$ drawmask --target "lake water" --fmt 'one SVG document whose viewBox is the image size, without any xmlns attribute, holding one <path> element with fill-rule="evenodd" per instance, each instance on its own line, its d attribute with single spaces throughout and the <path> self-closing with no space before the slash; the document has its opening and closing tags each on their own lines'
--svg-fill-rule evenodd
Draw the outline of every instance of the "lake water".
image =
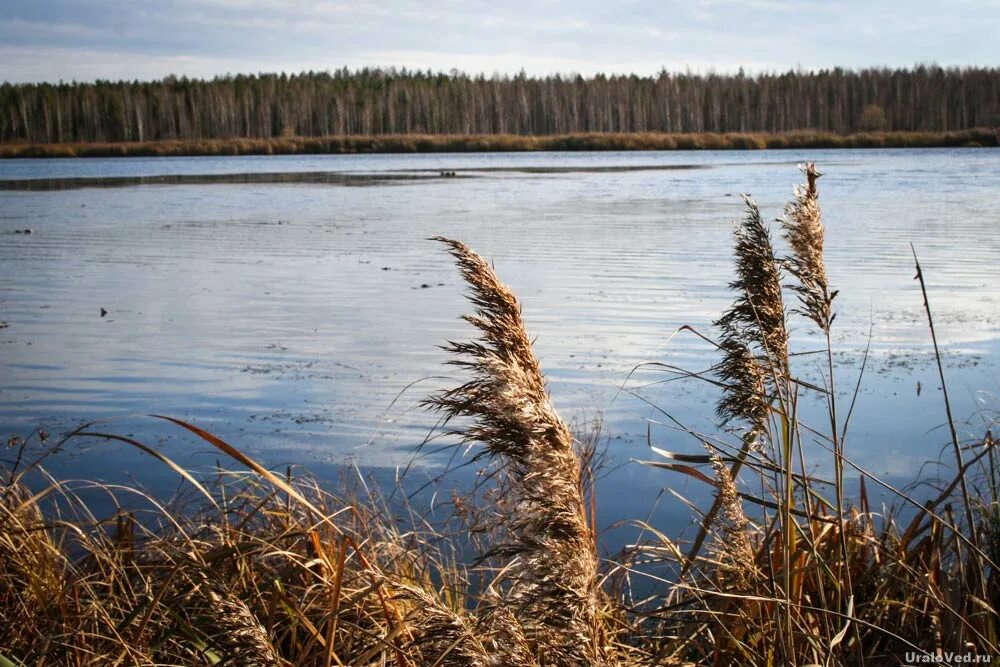
<svg viewBox="0 0 1000 667">
<path fill-rule="evenodd" d="M 739 192 L 751 192 L 768 219 L 778 216 L 801 176 L 795 164 L 810 158 L 820 163 L 829 278 L 839 293 L 834 338 L 842 414 L 846 412 L 870 335 L 870 358 L 848 434 L 847 454 L 874 473 L 905 483 L 925 474 L 949 442 L 940 388 L 909 244 L 914 243 L 925 271 L 961 436 L 980 436 L 1000 410 L 1000 199 L 997 195 L 998 149 L 927 150 L 586 153 L 36 160 L 0 162 L 0 403 L 0 433 L 24 436 L 39 426 L 55 435 L 87 420 L 110 420 L 100 429 L 135 436 L 185 462 L 208 466 L 219 456 L 174 428 L 141 415 L 166 414 L 195 422 L 272 466 L 299 465 L 327 476 L 348 460 L 387 476 L 408 463 L 436 421 L 418 406 L 428 392 L 460 382 L 439 346 L 472 333 L 458 317 L 469 310 L 456 269 L 431 235 L 461 239 L 493 261 L 499 274 L 518 294 L 556 405 L 568 420 L 604 419 L 608 466 L 598 491 L 603 520 L 645 515 L 663 488 L 699 495 L 686 477 L 629 463 L 632 458 L 651 458 L 646 439 L 669 450 L 700 453 L 698 442 L 673 428 L 665 414 L 701 432 L 720 433 L 713 415 L 717 393 L 702 381 L 678 380 L 653 366 L 629 373 L 645 361 L 704 371 L 715 361 L 711 346 L 679 327 L 688 324 L 711 336 L 711 323 L 730 301 L 732 221 L 742 215 Z M 170 477 L 157 462 L 124 448 L 95 443 L 89 451 L 63 458 L 63 473 L 156 484 Z M 803 319 L 790 319 L 797 351 L 819 349 L 823 341 Z M 656 521 L 687 521 L 691 511 L 669 497 L 653 513 Z M 796 357 L 798 372 L 819 382 L 819 356 Z M 433 475 L 446 456 L 419 458 L 416 474 Z M 811 399 L 802 411 L 821 427 L 823 405 Z M 810 462 L 827 471 L 829 458 L 812 446 Z"/>
</svg>

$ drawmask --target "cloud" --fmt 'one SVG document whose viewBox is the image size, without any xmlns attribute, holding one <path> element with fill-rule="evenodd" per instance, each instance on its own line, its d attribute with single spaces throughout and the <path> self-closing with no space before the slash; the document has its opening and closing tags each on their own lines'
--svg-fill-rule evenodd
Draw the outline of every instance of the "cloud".
<svg viewBox="0 0 1000 667">
<path fill-rule="evenodd" d="M 358 64 L 374 66 L 381 65 L 447 71 L 453 68 L 471 74 L 516 73 L 522 69 L 530 75 L 571 74 L 591 75 L 596 73 L 653 75 L 664 69 L 671 71 L 683 71 L 736 70 L 742 66 L 761 70 L 768 69 L 768 63 L 750 61 L 738 62 L 726 62 L 718 60 L 642 59 L 603 60 L 600 64 L 585 58 L 563 57 L 510 52 L 506 53 L 469 53 L 426 51 L 398 51 L 388 50 L 367 52 L 359 55 Z"/>
<path fill-rule="evenodd" d="M 100 50 L 51 48 L 14 48 L 0 46 L 0 57 L 8 71 L 17 75 L 8 77 L 7 81 L 90 81 L 98 79 L 158 79 L 172 74 L 203 78 L 227 74 L 287 71 L 292 72 L 329 69 L 326 63 L 302 61 L 297 59 L 252 61 L 241 58 L 212 58 L 201 55 L 187 55 L 183 54 L 137 57 L 135 53 Z"/>
<path fill-rule="evenodd" d="M 514 0 L 504 3 L 444 0 L 369 2 L 282 0 L 175 0 L 119 2 L 111 0 L 54 0 L 44 3 L 14 1 L 0 21 L 0 49 L 5 57 L 2 77 L 11 80 L 159 77 L 169 73 L 203 76 L 228 72 L 323 69 L 377 65 L 489 73 L 614 72 L 653 73 L 661 68 L 750 72 L 822 67 L 905 66 L 920 62 L 988 65 L 1000 61 L 1000 49 L 995 40 L 968 38 L 1000 32 L 1000 7 L 995 0 L 968 1 L 946 5 L 928 0 L 900 2 L 849 0 L 812 4 L 782 0 L 634 1 L 614 4 L 585 0 L 571 3 L 554 0 Z"/>
</svg>

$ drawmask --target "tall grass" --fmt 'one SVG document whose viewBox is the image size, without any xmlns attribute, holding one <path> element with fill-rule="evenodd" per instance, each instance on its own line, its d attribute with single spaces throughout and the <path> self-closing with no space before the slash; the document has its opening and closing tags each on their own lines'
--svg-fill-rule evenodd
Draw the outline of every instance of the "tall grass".
<svg viewBox="0 0 1000 667">
<path fill-rule="evenodd" d="M 723 391 L 718 407 L 719 416 L 738 425 L 739 445 L 691 433 L 709 449 L 718 493 L 687 556 L 668 607 L 652 602 L 652 612 L 678 639 L 664 649 L 671 656 L 718 664 L 847 664 L 901 662 L 906 653 L 936 655 L 997 654 L 996 560 L 979 539 L 980 526 L 989 522 L 980 509 L 997 503 L 997 485 L 992 480 L 993 440 L 988 433 L 980 442 L 956 443 L 956 476 L 937 497 L 922 503 L 854 465 L 847 453 L 843 437 L 849 421 L 839 422 L 830 334 L 835 318 L 833 303 L 837 293 L 828 283 L 823 255 L 824 235 L 818 198 L 818 171 L 811 163 L 803 167 L 806 183 L 796 189 L 781 224 L 792 255 L 777 258 L 755 202 L 746 198 L 747 216 L 736 228 L 734 246 L 737 279 L 731 284 L 735 302 L 717 323 L 721 357 L 714 371 Z M 782 284 L 799 301 L 795 311 L 825 334 L 827 367 L 824 387 L 799 380 L 789 349 Z M 829 420 L 826 431 L 799 421 L 796 408 L 805 392 L 816 393 L 827 402 Z M 835 478 L 826 481 L 809 472 L 816 461 L 807 461 L 804 436 L 830 453 Z M 905 510 L 881 514 L 868 506 L 866 484 L 876 484 L 891 492 Z M 755 474 L 738 498 L 758 509 L 752 521 L 743 519 L 743 507 L 734 503 L 733 481 L 746 466 Z M 848 506 L 845 469 L 859 474 L 862 493 Z M 981 484 L 977 498 L 969 497 L 967 478 L 974 469 Z M 712 548 L 703 553 L 705 536 L 714 535 Z M 670 464 L 660 466 L 691 473 L 689 468 Z M 955 434 L 951 412 L 942 411 Z M 742 576 L 724 576 L 736 568 Z M 976 463 L 962 458 L 966 450 Z"/>
<path fill-rule="evenodd" d="M 548 399 L 543 376 L 522 321 L 520 306 L 510 289 L 500 283 L 489 264 L 461 242 L 439 238 L 449 248 L 471 290 L 476 314 L 465 318 L 482 333 L 479 341 L 452 344 L 448 349 L 459 357 L 455 362 L 471 371 L 472 379 L 464 385 L 430 398 L 429 405 L 444 412 L 447 419 L 470 417 L 473 423 L 460 431 L 463 440 L 485 444 L 486 453 L 498 461 L 506 492 L 498 502 L 511 538 L 493 549 L 512 559 L 503 576 L 508 583 L 493 604 L 517 610 L 520 632 L 545 660 L 552 665 L 607 664 L 607 650 L 598 617 L 604 601 L 598 589 L 597 559 L 591 528 L 588 524 L 582 476 L 571 433 Z"/>
<path fill-rule="evenodd" d="M 32 457 L 27 442 L 11 442 L 0 494 L 0 665 L 431 665 L 454 666 L 900 664 L 906 655 L 956 665 L 955 655 L 997 656 L 1000 591 L 1000 477 L 993 435 L 971 442 L 956 441 L 955 473 L 926 499 L 898 489 L 855 465 L 844 437 L 851 410 L 838 412 L 829 334 L 835 323 L 834 296 L 823 259 L 824 238 L 816 168 L 809 164 L 781 222 L 791 255 L 779 256 L 757 204 L 746 198 L 746 216 L 735 227 L 733 302 L 716 323 L 717 362 L 713 376 L 696 375 L 721 387 L 718 434 L 689 433 L 705 454 L 662 454 L 649 464 L 697 479 L 716 493 L 694 539 L 683 545 L 660 533 L 610 560 L 598 559 L 591 444 L 574 434 L 553 407 L 515 295 L 482 257 L 458 241 L 442 239 L 469 287 L 477 339 L 448 346 L 467 382 L 427 399 L 494 482 L 486 491 L 453 498 L 451 520 L 434 523 L 408 501 L 358 481 L 327 489 L 311 480 L 273 473 L 216 436 L 179 420 L 167 420 L 217 449 L 240 468 L 200 480 L 154 449 L 124 436 L 84 426 Z M 59 481 L 45 473 L 46 457 L 89 437 L 138 448 L 178 474 L 190 490 L 183 502 L 164 503 L 136 489 Z M 802 381 L 790 348 L 789 317 L 801 317 L 826 334 L 828 364 L 822 385 Z M 827 400 L 827 427 L 802 423 L 796 406 L 808 391 Z M 119 503 L 118 510 L 98 516 L 83 494 L 98 488 Z M 818 477 L 806 438 L 832 458 L 833 479 Z M 870 506 L 868 487 L 890 494 L 895 510 Z M 847 475 L 860 478 L 859 491 L 848 493 Z"/>
<path fill-rule="evenodd" d="M 0 144 L 0 158 L 133 157 L 227 155 L 491 152 L 557 151 L 698 150 L 742 150 L 826 148 L 914 148 L 1000 145 L 1000 135 L 995 127 L 948 132 L 870 132 L 847 134 L 807 130 L 779 133 L 671 133 L 649 132 L 623 133 L 585 133 L 554 135 L 520 135 L 510 134 L 464 135 L 459 134 L 341 135 L 322 137 L 279 137 L 263 139 L 243 139 L 164 140 L 137 142 L 74 143 L 16 143 Z"/>
</svg>

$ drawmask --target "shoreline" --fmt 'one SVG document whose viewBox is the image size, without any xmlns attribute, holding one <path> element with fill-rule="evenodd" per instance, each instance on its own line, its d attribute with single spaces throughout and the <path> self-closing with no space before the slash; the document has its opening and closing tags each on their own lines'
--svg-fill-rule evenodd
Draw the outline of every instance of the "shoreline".
<svg viewBox="0 0 1000 667">
<path fill-rule="evenodd" d="M 753 150 L 776 149 L 985 147 L 1000 147 L 1000 128 L 978 128 L 952 132 L 879 132 L 840 134 L 807 130 L 783 133 L 588 133 L 553 135 L 433 135 L 422 134 L 351 136 L 198 139 L 133 142 L 80 143 L 34 143 L 0 144 L 0 159 L 33 158 L 140 157 L 252 155 L 457 153 L 482 152 Z"/>
</svg>

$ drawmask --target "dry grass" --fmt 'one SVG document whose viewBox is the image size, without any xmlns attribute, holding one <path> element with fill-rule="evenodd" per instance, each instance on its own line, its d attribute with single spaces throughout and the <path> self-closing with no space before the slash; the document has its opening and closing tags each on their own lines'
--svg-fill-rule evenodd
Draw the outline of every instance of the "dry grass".
<svg viewBox="0 0 1000 667">
<path fill-rule="evenodd" d="M 217 479 L 203 513 L 149 504 L 140 517 L 124 514 L 101 519 L 90 515 L 70 486 L 53 481 L 47 490 L 72 517 L 56 514 L 44 522 L 38 512 L 39 498 L 28 498 L 24 486 L 11 479 L 3 498 L 0 595 L 4 625 L 0 637 L 0 652 L 14 664 L 153 665 L 169 664 L 326 665 L 380 664 L 387 659 L 399 664 L 488 665 L 488 652 L 478 640 L 473 618 L 449 592 L 461 589 L 463 572 L 448 565 L 445 554 L 431 551 L 432 537 L 401 533 L 381 519 L 378 503 L 329 495 L 304 479 L 294 487 L 302 501 L 290 501 L 287 494 L 256 475 L 227 474 Z"/>
<path fill-rule="evenodd" d="M 678 638 L 664 647 L 664 654 L 712 664 L 898 664 L 905 653 L 997 655 L 996 574 L 996 558 L 976 537 L 990 521 L 981 508 L 997 506 L 992 437 L 961 445 L 969 454 L 937 497 L 921 503 L 854 465 L 846 454 L 837 415 L 830 331 L 835 318 L 823 255 L 824 233 L 818 201 L 816 167 L 803 165 L 807 183 L 797 188 L 782 223 L 792 256 L 777 258 L 755 202 L 747 199 L 747 216 L 736 229 L 734 303 L 717 323 L 722 359 L 715 371 L 723 390 L 718 409 L 720 416 L 744 426 L 739 446 L 690 434 L 711 450 L 717 496 L 692 547 L 682 559 L 683 568 L 666 606 L 653 600 L 649 614 L 663 621 L 662 632 Z M 800 313 L 826 334 L 828 367 L 824 388 L 799 381 L 788 353 L 788 337 L 780 284 L 789 278 L 789 290 L 800 298 Z M 816 392 L 828 403 L 829 432 L 798 422 L 796 407 L 802 392 Z M 804 431 L 831 454 L 835 476 L 830 482 L 811 476 L 802 441 Z M 742 468 L 750 468 L 757 480 L 744 484 L 739 499 L 757 507 L 752 524 L 744 523 L 734 502 L 733 481 Z M 879 484 L 895 498 L 900 508 L 881 515 L 868 506 L 866 484 Z M 850 507 L 845 498 L 845 469 L 852 469 L 861 479 L 861 494 Z M 972 470 L 980 483 L 976 500 L 963 493 Z M 713 548 L 701 553 L 708 534 L 714 535 Z M 653 553 L 680 551 L 656 544 Z M 733 461 L 728 471 L 719 457 Z"/>
<path fill-rule="evenodd" d="M 488 455 L 497 460 L 507 492 L 498 509 L 505 517 L 510 540 L 494 547 L 493 552 L 511 559 L 504 576 L 505 584 L 496 603 L 515 610 L 515 617 L 526 640 L 533 645 L 546 665 L 606 664 L 608 651 L 598 620 L 603 601 L 599 590 L 595 541 L 587 520 L 580 466 L 569 429 L 555 411 L 545 389 L 544 379 L 521 318 L 520 306 L 510 289 L 500 282 L 487 262 L 460 242 L 439 238 L 450 250 L 471 290 L 476 314 L 465 318 L 482 333 L 479 341 L 452 344 L 448 349 L 459 358 L 453 362 L 466 368 L 473 378 L 466 384 L 431 398 L 428 404 L 444 413 L 448 421 L 461 416 L 473 421 L 459 433 L 465 441 L 484 444 Z"/>
<path fill-rule="evenodd" d="M 928 498 L 915 498 L 855 466 L 845 451 L 836 409 L 832 361 L 823 388 L 801 382 L 791 355 L 783 290 L 797 294 L 805 320 L 830 334 L 833 298 L 822 257 L 823 236 L 815 167 L 805 166 L 806 184 L 797 190 L 782 222 L 793 256 L 777 257 L 757 206 L 747 198 L 747 216 L 736 226 L 734 301 L 718 322 L 720 360 L 711 381 L 723 388 L 718 410 L 727 427 L 714 435 L 689 434 L 708 454 L 666 455 L 684 463 L 653 463 L 709 484 L 717 496 L 692 543 L 678 544 L 662 534 L 609 563 L 598 561 L 594 523 L 592 452 L 579 442 L 553 407 L 515 297 L 485 260 L 457 241 L 442 239 L 471 290 L 477 339 L 449 346 L 468 381 L 428 399 L 496 483 L 454 502 L 455 515 L 445 524 L 433 524 L 405 501 L 391 503 L 368 486 L 345 484 L 337 494 L 306 479 L 275 475 L 218 438 L 187 423 L 171 420 L 247 469 L 200 481 L 142 443 L 83 427 L 27 463 L 26 442 L 8 448 L 0 491 L 0 665 L 291 665 L 537 667 L 548 665 L 867 665 L 899 664 L 907 651 L 922 656 L 997 655 L 1000 594 L 1000 480 L 992 435 L 960 444 L 963 464 Z M 109 498 L 139 498 L 140 511 L 94 516 L 79 486 L 45 476 L 45 457 L 81 438 L 113 439 L 153 455 L 184 478 L 192 497 L 165 506 L 135 489 L 104 487 Z M 802 392 L 819 392 L 830 405 L 830 431 L 798 422 L 795 406 Z M 801 441 L 804 431 L 830 453 L 836 473 L 833 481 L 816 478 Z M 899 510 L 870 508 L 866 489 L 873 484 L 892 494 Z M 847 499 L 845 469 L 861 479 L 860 492 Z"/>
<path fill-rule="evenodd" d="M 735 150 L 833 148 L 914 148 L 1000 145 L 1000 133 L 993 127 L 951 132 L 873 132 L 842 135 L 833 133 L 808 130 L 774 134 L 760 133 L 590 133 L 555 135 L 399 135 L 300 137 L 277 137 L 266 139 L 218 139 L 101 143 L 22 143 L 0 144 L 0 158 L 137 157 L 167 156 L 380 153 L 411 153 L 638 150 Z"/>
</svg>

